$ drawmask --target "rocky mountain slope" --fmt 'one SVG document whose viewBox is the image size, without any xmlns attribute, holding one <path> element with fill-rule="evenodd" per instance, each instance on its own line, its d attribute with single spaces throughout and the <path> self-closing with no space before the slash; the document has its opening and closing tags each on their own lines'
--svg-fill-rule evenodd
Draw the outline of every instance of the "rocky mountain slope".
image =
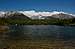
<svg viewBox="0 0 75 49">
<path fill-rule="evenodd" d="M 21 18 L 25 19 L 23 18 L 27 19 L 31 19 L 29 18 L 34 19 L 50 19 L 54 18 L 63 19 L 68 19 L 75 18 L 75 15 L 73 14 L 71 14 L 63 12 L 59 12 L 55 11 L 51 12 L 42 12 L 30 11 L 0 11 L 0 17 L 3 18 L 1 17 L 8 18 Z"/>
</svg>

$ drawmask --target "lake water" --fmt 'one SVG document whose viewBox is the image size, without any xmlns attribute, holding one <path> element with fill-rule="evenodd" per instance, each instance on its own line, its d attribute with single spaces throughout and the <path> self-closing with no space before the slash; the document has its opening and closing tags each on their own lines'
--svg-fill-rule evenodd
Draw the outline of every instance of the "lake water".
<svg viewBox="0 0 75 49">
<path fill-rule="evenodd" d="M 24 39 L 25 40 L 36 41 L 40 42 L 38 41 L 42 41 L 42 42 L 46 40 L 46 42 L 49 41 L 47 42 L 54 41 L 58 41 L 57 45 L 59 43 L 60 44 L 62 44 L 58 42 L 61 41 L 67 41 L 68 43 L 63 43 L 65 46 L 65 44 L 69 44 L 70 43 L 71 45 L 70 46 L 71 46 L 73 45 L 71 44 L 75 44 L 74 40 L 75 42 L 75 27 L 73 26 L 63 26 L 49 25 L 26 25 L 22 26 L 16 25 L 12 25 L 8 26 L 9 28 L 8 27 L 8 32 L 7 32 L 3 35 L 4 37 L 3 36 L 4 39 L 13 40 L 23 40 Z M 69 42 L 74 42 L 72 43 Z M 47 44 L 49 44 L 48 42 Z M 46 44 L 46 43 L 45 42 L 45 44 Z M 0 45 L 1 45 L 1 44 L 0 43 Z M 21 43 L 21 45 L 22 45 L 22 44 Z"/>
<path fill-rule="evenodd" d="M 49 25 L 28 25 L 24 26 L 9 26 L 9 28 L 10 32 L 8 33 L 11 38 L 16 38 L 17 37 L 18 38 L 23 37 L 23 38 L 27 37 L 33 39 L 49 39 L 47 40 L 52 39 L 56 39 L 69 40 L 74 40 L 75 38 L 75 27 L 71 26 L 73 27 L 69 26 L 63 26 Z"/>
<path fill-rule="evenodd" d="M 38 39 L 44 40 L 42 39 L 50 40 L 52 39 L 57 40 L 55 39 L 64 40 L 75 40 L 75 27 L 71 26 L 73 27 L 69 26 L 63 26 L 49 25 L 31 25 L 21 26 L 17 26 L 11 25 L 13 26 L 9 26 L 9 30 L 8 34 L 9 38 L 14 39 L 14 38 L 17 39 L 25 39 L 29 38 L 27 39 L 40 40 Z"/>
</svg>

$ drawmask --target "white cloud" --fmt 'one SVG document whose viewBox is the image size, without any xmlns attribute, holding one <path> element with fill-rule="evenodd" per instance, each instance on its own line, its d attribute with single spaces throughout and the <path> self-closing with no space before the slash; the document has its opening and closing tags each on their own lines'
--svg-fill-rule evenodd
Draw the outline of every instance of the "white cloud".
<svg viewBox="0 0 75 49">
<path fill-rule="evenodd" d="M 50 16 L 54 14 L 65 13 L 61 11 L 61 12 L 54 11 L 52 12 L 37 12 L 33 10 L 29 11 L 19 11 L 19 12 L 24 14 L 25 15 L 30 16 L 28 17 L 35 16 Z M 66 12 L 65 14 L 67 14 Z"/>
</svg>

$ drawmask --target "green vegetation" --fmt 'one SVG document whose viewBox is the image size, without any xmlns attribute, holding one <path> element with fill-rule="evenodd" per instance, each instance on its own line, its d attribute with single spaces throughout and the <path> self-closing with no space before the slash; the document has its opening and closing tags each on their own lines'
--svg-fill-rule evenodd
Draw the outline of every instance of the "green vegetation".
<svg viewBox="0 0 75 49">
<path fill-rule="evenodd" d="M 0 18 L 0 25 L 16 25 L 14 24 L 23 25 L 75 25 L 75 18 L 73 19 L 32 19 L 34 20 L 30 19 L 17 19 L 5 18 Z"/>
</svg>

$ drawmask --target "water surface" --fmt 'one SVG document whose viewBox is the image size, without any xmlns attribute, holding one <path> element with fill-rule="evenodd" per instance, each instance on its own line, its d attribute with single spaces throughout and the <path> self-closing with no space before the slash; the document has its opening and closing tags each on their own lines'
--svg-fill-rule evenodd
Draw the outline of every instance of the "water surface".
<svg viewBox="0 0 75 49">
<path fill-rule="evenodd" d="M 49 25 L 31 25 L 19 26 L 15 26 L 11 25 L 13 26 L 9 26 L 9 30 L 10 30 L 8 34 L 9 34 L 9 36 L 13 38 L 14 36 L 14 38 L 17 37 L 22 37 L 26 38 L 27 37 L 33 39 L 49 39 L 47 40 L 52 39 L 56 39 L 69 40 L 74 40 L 75 38 L 75 27 L 67 26 L 63 26 Z"/>
<path fill-rule="evenodd" d="M 4 26 L 4 27 L 5 28 L 1 29 L 5 31 L 1 31 L 0 34 L 0 48 L 10 48 L 15 49 L 13 48 L 20 49 L 24 49 L 22 48 L 27 49 L 37 49 L 35 48 L 42 49 L 48 49 L 52 48 L 53 49 L 53 48 L 57 49 L 61 48 L 62 49 L 75 49 L 75 27 L 71 26 L 63 26 L 49 25 L 26 25 L 22 26 L 18 25 L 12 25 L 8 26 Z"/>
</svg>

